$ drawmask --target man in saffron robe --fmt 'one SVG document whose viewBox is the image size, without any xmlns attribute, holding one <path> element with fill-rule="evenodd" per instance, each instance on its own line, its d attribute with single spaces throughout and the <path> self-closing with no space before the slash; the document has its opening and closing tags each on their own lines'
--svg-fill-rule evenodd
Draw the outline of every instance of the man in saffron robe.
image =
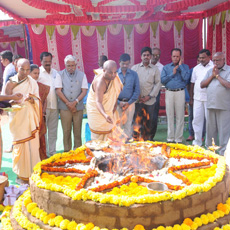
<svg viewBox="0 0 230 230">
<path fill-rule="evenodd" d="M 87 100 L 87 109 L 88 121 L 91 132 L 91 136 L 92 140 L 107 140 L 107 136 L 108 137 L 112 136 L 112 132 L 114 127 L 116 123 L 116 119 L 118 118 L 118 114 L 116 114 L 117 99 L 122 89 L 122 84 L 117 74 L 117 66 L 115 62 L 111 60 L 109 60 L 104 63 L 102 73 L 98 74 L 94 79 L 91 85 Z"/>
<path fill-rule="evenodd" d="M 10 114 L 10 130 L 12 134 L 13 140 L 13 150 L 12 154 L 13 158 L 13 170 L 18 176 L 18 177 L 24 181 L 28 181 L 33 171 L 33 167 L 40 161 L 39 150 L 39 137 L 40 119 L 42 116 L 42 110 L 40 105 L 39 92 L 37 82 L 33 78 L 28 75 L 30 72 L 30 65 L 29 60 L 25 59 L 20 59 L 17 64 L 18 74 L 10 78 L 10 82 L 7 82 L 6 89 L 6 94 L 8 95 L 12 94 L 19 93 L 23 94 L 23 99 L 18 103 L 21 103 L 22 108 Z"/>
</svg>

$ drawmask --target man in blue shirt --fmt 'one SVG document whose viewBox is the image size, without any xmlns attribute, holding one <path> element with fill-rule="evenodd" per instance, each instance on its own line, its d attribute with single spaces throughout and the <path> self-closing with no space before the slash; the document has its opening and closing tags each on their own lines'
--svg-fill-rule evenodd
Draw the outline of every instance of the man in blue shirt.
<svg viewBox="0 0 230 230">
<path fill-rule="evenodd" d="M 118 110 L 121 122 L 121 127 L 125 132 L 130 139 L 132 136 L 132 123 L 135 110 L 135 102 L 138 98 L 140 93 L 139 81 L 138 76 L 136 72 L 128 68 L 130 63 L 130 55 L 125 53 L 120 56 L 120 67 L 118 70 L 118 75 L 120 79 L 123 84 L 123 89 L 120 94 L 118 98 L 118 105 L 117 110 Z"/>
<path fill-rule="evenodd" d="M 178 143 L 182 142 L 183 136 L 184 123 L 185 103 L 185 88 L 188 82 L 190 75 L 190 71 L 188 65 L 182 63 L 181 56 L 181 50 L 177 48 L 173 48 L 171 52 L 172 63 L 165 65 L 161 74 L 161 80 L 162 84 L 166 86 L 166 94 L 165 98 L 166 106 L 166 111 L 168 127 L 167 142 L 174 142 Z M 174 117 L 176 114 L 176 130 L 174 133 Z"/>
</svg>

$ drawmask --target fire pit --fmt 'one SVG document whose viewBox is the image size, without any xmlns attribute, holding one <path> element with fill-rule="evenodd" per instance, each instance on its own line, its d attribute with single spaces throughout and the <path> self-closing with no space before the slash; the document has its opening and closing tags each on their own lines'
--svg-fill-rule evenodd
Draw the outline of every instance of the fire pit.
<svg viewBox="0 0 230 230">
<path fill-rule="evenodd" d="M 108 156 L 105 156 L 105 158 L 101 160 L 100 160 L 96 163 L 99 169 L 105 172 L 115 173 L 119 175 L 126 175 L 127 173 L 131 173 L 135 175 L 140 174 L 144 174 L 149 173 L 155 170 L 158 170 L 163 168 L 167 162 L 167 158 L 160 154 L 152 156 L 148 152 L 138 151 L 136 149 L 128 154 L 121 153 L 119 154 L 112 154 Z"/>
</svg>

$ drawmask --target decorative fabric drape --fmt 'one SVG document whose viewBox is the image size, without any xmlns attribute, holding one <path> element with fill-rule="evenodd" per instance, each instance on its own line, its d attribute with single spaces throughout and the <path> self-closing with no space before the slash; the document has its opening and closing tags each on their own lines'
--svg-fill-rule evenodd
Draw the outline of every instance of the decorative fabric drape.
<svg viewBox="0 0 230 230">
<path fill-rule="evenodd" d="M 34 63 L 40 65 L 40 61 L 39 57 L 41 52 L 46 51 L 50 52 L 54 55 L 53 64 L 53 68 L 59 70 L 64 68 L 64 59 L 66 55 L 71 54 L 77 58 L 77 66 L 80 70 L 85 72 L 89 82 L 92 82 L 94 75 L 93 70 L 98 68 L 98 57 L 103 54 L 107 55 L 109 59 L 115 60 L 119 65 L 119 59 L 121 54 L 127 52 L 131 57 L 131 65 L 141 62 L 141 50 L 144 46 L 157 47 L 161 48 L 161 63 L 166 64 L 171 62 L 171 49 L 177 47 L 182 49 L 184 60 L 185 63 L 192 67 L 196 65 L 196 58 L 200 49 L 202 49 L 202 19 L 194 19 L 196 20 L 179 21 L 175 22 L 171 21 L 163 21 L 139 24 L 131 25 L 121 25 L 121 24 L 102 26 L 81 26 L 75 25 L 55 26 L 29 25 L 29 30 L 33 52 L 33 59 Z"/>
<path fill-rule="evenodd" d="M 213 16 L 208 18 L 207 22 L 208 26 L 207 30 L 207 47 L 212 53 L 213 54 L 216 52 L 224 52 L 227 64 L 230 65 L 230 10 L 228 10 L 219 13 Z"/>
</svg>

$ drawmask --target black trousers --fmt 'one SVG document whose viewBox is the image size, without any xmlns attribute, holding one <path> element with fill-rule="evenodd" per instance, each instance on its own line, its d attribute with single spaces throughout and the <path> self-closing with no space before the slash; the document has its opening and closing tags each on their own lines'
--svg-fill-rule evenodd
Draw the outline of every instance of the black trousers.
<svg viewBox="0 0 230 230">
<path fill-rule="evenodd" d="M 159 91 L 158 95 L 157 95 L 154 109 L 153 122 L 153 128 L 152 133 L 154 139 L 157 130 L 158 118 L 159 111 L 160 107 L 160 97 L 161 91 Z"/>
<path fill-rule="evenodd" d="M 133 136 L 134 140 L 137 140 L 142 139 L 146 141 L 147 140 L 153 140 L 154 135 L 153 137 L 154 111 L 155 103 L 152 105 L 146 105 L 143 103 L 136 103 L 135 106 L 135 112 L 133 122 L 133 130 L 134 128 Z"/>
</svg>

